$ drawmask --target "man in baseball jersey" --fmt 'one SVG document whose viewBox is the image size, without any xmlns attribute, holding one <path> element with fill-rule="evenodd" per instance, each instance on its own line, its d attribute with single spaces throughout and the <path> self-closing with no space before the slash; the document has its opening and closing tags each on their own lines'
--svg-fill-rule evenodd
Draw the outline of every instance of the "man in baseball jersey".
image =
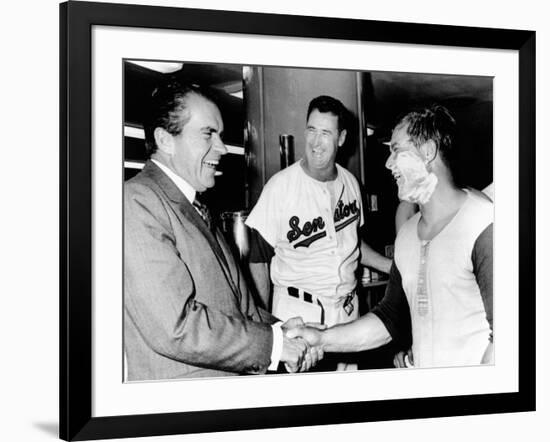
<svg viewBox="0 0 550 442">
<path fill-rule="evenodd" d="M 395 247 L 395 262 L 390 271 L 390 278 L 385 296 L 372 311 L 352 323 L 334 327 L 324 331 L 306 327 L 291 336 L 304 336 L 311 345 L 321 346 L 326 352 L 344 352 L 368 350 L 387 343 L 392 340 L 404 349 L 409 349 L 407 362 L 402 351 L 395 360 L 397 366 L 436 367 L 478 365 L 493 362 L 493 203 L 481 193 L 457 187 L 453 175 L 455 121 L 443 106 L 434 106 L 406 115 L 394 129 L 390 147 L 391 154 L 385 166 L 392 171 L 398 185 L 400 199 L 419 205 L 420 211 L 406 221 L 398 232 Z"/>
<path fill-rule="evenodd" d="M 364 224 L 359 184 L 353 175 L 335 162 L 337 151 L 344 143 L 347 134 L 344 125 L 346 110 L 340 100 L 327 96 L 320 96 L 310 102 L 307 114 L 305 157 L 273 176 L 265 186 L 257 203 L 247 219 L 247 225 L 253 229 L 253 238 L 250 256 L 251 270 L 265 303 L 269 305 L 269 274 L 273 285 L 272 313 L 281 319 L 301 316 L 304 321 L 320 323 L 330 326 L 351 321 L 359 316 L 355 273 L 361 256 L 361 263 L 385 272 L 389 271 L 391 262 L 358 239 L 359 228 Z M 269 273 L 266 263 L 270 263 Z"/>
</svg>

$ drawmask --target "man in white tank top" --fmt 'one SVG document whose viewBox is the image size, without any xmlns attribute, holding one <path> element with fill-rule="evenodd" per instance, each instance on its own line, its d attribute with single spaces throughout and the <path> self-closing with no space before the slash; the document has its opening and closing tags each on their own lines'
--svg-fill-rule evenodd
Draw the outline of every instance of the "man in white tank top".
<svg viewBox="0 0 550 442">
<path fill-rule="evenodd" d="M 351 323 L 322 331 L 312 328 L 303 328 L 295 334 L 306 338 L 312 345 L 321 345 L 324 351 L 335 352 L 360 351 L 378 347 L 393 340 L 408 352 L 408 361 L 400 354 L 396 359 L 396 366 L 413 365 L 419 367 L 474 365 L 493 362 L 493 305 L 492 248 L 493 206 L 491 201 L 479 193 L 457 187 L 454 183 L 452 169 L 452 155 L 455 121 L 443 106 L 434 106 L 405 116 L 393 131 L 390 148 L 391 154 L 385 166 L 391 170 L 398 185 L 400 199 L 417 204 L 421 210 L 405 222 L 399 231 L 395 246 L 395 261 L 390 272 L 390 279 L 384 299 L 368 314 Z"/>
</svg>

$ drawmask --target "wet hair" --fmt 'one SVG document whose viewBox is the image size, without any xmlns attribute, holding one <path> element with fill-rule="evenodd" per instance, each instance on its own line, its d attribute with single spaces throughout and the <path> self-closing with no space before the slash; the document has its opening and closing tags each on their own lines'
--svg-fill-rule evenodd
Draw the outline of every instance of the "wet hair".
<svg viewBox="0 0 550 442">
<path fill-rule="evenodd" d="M 159 127 L 164 129 L 173 136 L 179 135 L 190 118 L 190 115 L 187 109 L 187 102 L 190 95 L 194 94 L 202 97 L 214 102 L 210 94 L 199 86 L 192 84 L 185 84 L 173 79 L 166 80 L 152 91 L 150 98 L 144 123 L 145 141 L 146 151 L 149 156 L 156 152 L 157 148 L 154 136 L 155 129 Z"/>
<path fill-rule="evenodd" d="M 334 98 L 329 96 L 323 95 L 324 96 L 319 96 L 311 100 L 309 104 L 306 118 L 306 122 L 308 120 L 311 113 L 315 110 L 317 110 L 321 113 L 331 113 L 337 117 L 338 121 L 338 127 L 339 133 L 346 128 L 347 118 L 347 110 L 343 104 L 338 100 Z"/>
<path fill-rule="evenodd" d="M 436 104 L 409 113 L 400 119 L 396 127 L 406 126 L 406 131 L 415 147 L 418 148 L 423 144 L 430 140 L 435 143 L 437 150 L 446 166 L 453 171 L 455 152 L 454 145 L 456 134 L 456 122 L 446 107 Z"/>
</svg>

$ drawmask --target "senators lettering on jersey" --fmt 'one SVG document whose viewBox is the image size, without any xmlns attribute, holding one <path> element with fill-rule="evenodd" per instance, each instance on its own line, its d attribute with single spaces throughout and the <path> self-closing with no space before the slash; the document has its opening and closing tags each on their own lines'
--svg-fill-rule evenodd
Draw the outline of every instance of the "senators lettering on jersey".
<svg viewBox="0 0 550 442">
<path fill-rule="evenodd" d="M 302 228 L 300 228 L 300 220 L 298 216 L 292 216 L 289 220 L 289 225 L 291 229 L 287 233 L 287 238 L 291 244 L 303 236 L 309 237 L 308 238 L 295 244 L 293 248 L 304 247 L 308 247 L 314 242 L 328 235 L 324 230 L 326 225 L 322 217 L 317 217 L 310 221 L 305 222 Z M 349 203 L 345 204 L 340 200 L 334 213 L 334 223 L 350 218 L 336 226 L 336 231 L 340 230 L 359 218 L 359 210 L 357 206 L 357 199 Z M 319 230 L 320 232 L 312 236 L 310 236 Z"/>
<path fill-rule="evenodd" d="M 338 231 L 350 224 L 354 221 L 359 218 L 359 209 L 357 206 L 357 199 L 352 202 L 344 205 L 345 204 L 341 201 L 338 202 L 337 207 L 334 214 L 334 220 L 335 224 L 340 221 L 345 220 L 344 222 L 340 224 L 335 226 L 336 231 Z M 351 216 L 352 217 L 346 220 L 345 219 Z"/>
<path fill-rule="evenodd" d="M 347 217 L 351 214 L 358 214 L 359 210 L 357 206 L 357 200 L 344 205 L 344 203 L 340 200 L 337 205 L 337 207 L 334 213 L 334 222 L 338 222 Z"/>
<path fill-rule="evenodd" d="M 305 223 L 301 230 L 299 226 L 300 219 L 296 216 L 292 216 L 289 221 L 289 225 L 291 229 L 287 234 L 287 238 L 290 243 L 298 239 L 303 235 L 309 237 L 312 233 L 325 228 L 325 223 L 321 217 L 317 217 L 310 222 L 309 221 Z M 322 231 L 312 237 L 302 241 L 294 245 L 294 248 L 303 247 L 309 247 L 310 244 L 319 239 L 326 236 L 326 231 Z"/>
</svg>

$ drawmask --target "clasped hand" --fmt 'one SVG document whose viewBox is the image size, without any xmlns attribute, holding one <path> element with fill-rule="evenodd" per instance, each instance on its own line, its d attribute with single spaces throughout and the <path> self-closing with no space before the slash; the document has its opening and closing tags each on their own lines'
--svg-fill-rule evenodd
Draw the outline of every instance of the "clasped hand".
<svg viewBox="0 0 550 442">
<path fill-rule="evenodd" d="M 313 367 L 323 358 L 324 354 L 323 348 L 319 344 L 321 339 L 315 340 L 312 332 L 308 333 L 308 330 L 313 330 L 319 334 L 318 330 L 324 330 L 326 326 L 319 324 L 306 324 L 312 327 L 306 327 L 306 325 L 300 317 L 290 319 L 281 326 L 283 333 L 283 349 L 281 357 L 281 361 L 285 363 L 286 370 L 293 373 L 298 371 L 302 372 L 310 370 Z"/>
</svg>

